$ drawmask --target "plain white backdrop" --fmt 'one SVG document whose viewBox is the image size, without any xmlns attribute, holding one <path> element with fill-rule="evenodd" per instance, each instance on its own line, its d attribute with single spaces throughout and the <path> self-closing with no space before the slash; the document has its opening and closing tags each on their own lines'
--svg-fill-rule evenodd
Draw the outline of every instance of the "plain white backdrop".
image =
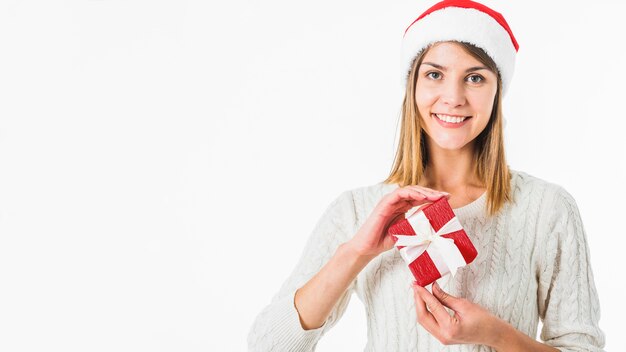
<svg viewBox="0 0 626 352">
<path fill-rule="evenodd" d="M 249 326 L 293 268 L 316 221 L 331 201 L 345 190 L 378 183 L 387 176 L 393 159 L 402 97 L 399 68 L 400 40 L 405 27 L 435 1 L 227 1 L 16 1 L 0 2 L 0 351 L 245 351 Z M 577 200 L 587 233 L 602 312 L 601 325 L 607 336 L 606 350 L 622 350 L 624 253 L 625 107 L 624 3 L 616 1 L 483 1 L 504 14 L 520 44 L 515 75 L 505 102 L 507 157 L 511 167 L 564 186 Z M 355 295 L 342 321 L 320 341 L 318 351 L 361 351 L 366 343 L 365 311 Z"/>
</svg>

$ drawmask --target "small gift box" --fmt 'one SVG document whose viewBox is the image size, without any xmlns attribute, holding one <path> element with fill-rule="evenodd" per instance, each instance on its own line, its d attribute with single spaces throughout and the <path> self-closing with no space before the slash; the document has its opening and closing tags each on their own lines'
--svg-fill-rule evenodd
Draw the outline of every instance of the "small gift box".
<svg viewBox="0 0 626 352">
<path fill-rule="evenodd" d="M 476 258 L 477 252 L 446 199 L 442 197 L 434 202 L 422 207 L 405 219 L 398 221 L 389 228 L 388 232 L 395 241 L 395 245 L 414 276 L 418 285 L 424 287 L 449 273 L 454 276 L 457 269 L 470 263 Z"/>
</svg>

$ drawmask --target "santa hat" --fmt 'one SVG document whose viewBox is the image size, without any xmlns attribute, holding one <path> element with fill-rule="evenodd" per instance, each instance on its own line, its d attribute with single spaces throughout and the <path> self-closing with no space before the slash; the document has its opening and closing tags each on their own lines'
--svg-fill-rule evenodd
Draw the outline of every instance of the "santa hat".
<svg viewBox="0 0 626 352">
<path fill-rule="evenodd" d="M 403 85 L 405 86 L 411 66 L 417 54 L 434 42 L 447 41 L 456 41 L 470 43 L 482 49 L 492 58 L 499 70 L 502 81 L 503 94 L 507 91 L 513 75 L 515 64 L 515 59 L 519 46 L 507 22 L 501 14 L 482 4 L 467 0 L 445 0 L 436 4 L 427 10 L 407 27 L 402 42 L 402 59 Z"/>
</svg>

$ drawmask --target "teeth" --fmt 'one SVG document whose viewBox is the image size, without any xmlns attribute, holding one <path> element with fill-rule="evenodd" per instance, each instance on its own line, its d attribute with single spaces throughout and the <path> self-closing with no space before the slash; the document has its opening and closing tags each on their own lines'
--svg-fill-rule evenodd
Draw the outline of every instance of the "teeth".
<svg viewBox="0 0 626 352">
<path fill-rule="evenodd" d="M 459 123 L 465 120 L 468 117 L 457 117 L 448 115 L 440 114 L 434 114 L 437 118 L 443 121 L 450 123 Z"/>
</svg>

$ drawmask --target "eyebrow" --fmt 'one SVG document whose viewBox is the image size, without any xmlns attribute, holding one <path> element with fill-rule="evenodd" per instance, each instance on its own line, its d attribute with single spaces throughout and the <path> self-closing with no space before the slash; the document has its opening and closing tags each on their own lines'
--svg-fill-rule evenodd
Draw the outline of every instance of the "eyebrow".
<svg viewBox="0 0 626 352">
<path fill-rule="evenodd" d="M 488 67 L 482 66 L 475 66 L 467 69 L 466 69 L 465 73 L 479 70 L 486 70 L 491 71 Z M 448 69 L 445 67 L 434 63 L 428 62 L 424 62 L 421 64 L 426 64 L 434 67 L 443 71 L 445 71 Z"/>
</svg>

